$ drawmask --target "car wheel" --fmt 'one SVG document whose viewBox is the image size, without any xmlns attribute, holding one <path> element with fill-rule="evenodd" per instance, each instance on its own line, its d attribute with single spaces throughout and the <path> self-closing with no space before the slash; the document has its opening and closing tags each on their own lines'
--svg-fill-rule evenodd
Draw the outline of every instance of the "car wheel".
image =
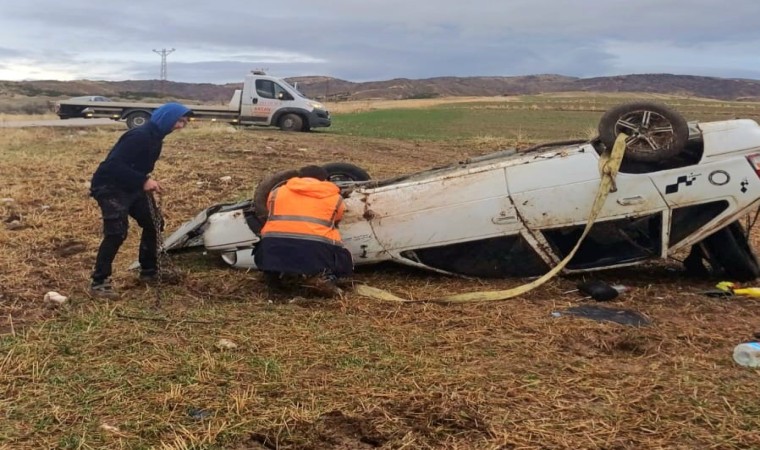
<svg viewBox="0 0 760 450">
<path fill-rule="evenodd" d="M 744 282 L 753 280 L 760 277 L 760 267 L 757 259 L 747 240 L 744 230 L 739 222 L 734 222 L 703 240 L 708 260 L 713 268 L 732 280 Z"/>
<path fill-rule="evenodd" d="M 135 112 L 129 114 L 126 118 L 126 123 L 128 128 L 131 129 L 141 126 L 148 122 L 152 116 L 146 112 L 139 111 Z"/>
<path fill-rule="evenodd" d="M 341 162 L 326 163 L 322 166 L 328 173 L 328 180 L 334 183 L 367 181 L 371 179 L 370 175 L 362 168 L 353 164 Z"/>
<path fill-rule="evenodd" d="M 687 142 L 689 133 L 686 120 L 676 111 L 664 105 L 653 102 L 632 102 L 620 105 L 607 111 L 600 120 L 598 129 L 600 141 L 608 148 L 612 148 L 618 134 L 622 132 L 630 136 L 626 141 L 626 157 L 632 161 L 649 162 L 660 162 L 677 155 L 682 151 Z"/>
<path fill-rule="evenodd" d="M 282 131 L 302 131 L 303 127 L 303 121 L 301 117 L 296 114 L 289 113 L 291 114 L 286 114 L 281 118 L 279 122 L 279 126 Z"/>
<path fill-rule="evenodd" d="M 255 215 L 262 223 L 267 220 L 269 212 L 267 202 L 269 194 L 272 190 L 286 182 L 289 179 L 298 175 L 298 171 L 293 169 L 288 169 L 276 173 L 266 178 L 259 183 L 255 189 L 253 199 Z"/>
<path fill-rule="evenodd" d="M 262 223 L 266 221 L 269 212 L 267 202 L 269 194 L 272 190 L 286 182 L 289 179 L 298 175 L 298 171 L 293 169 L 288 169 L 276 173 L 266 178 L 259 183 L 255 189 L 253 199 L 255 214 Z M 348 163 L 337 162 L 325 164 L 322 167 L 328 171 L 328 180 L 334 183 L 357 181 L 367 181 L 371 179 L 368 173 L 363 169 L 355 165 Z"/>
</svg>

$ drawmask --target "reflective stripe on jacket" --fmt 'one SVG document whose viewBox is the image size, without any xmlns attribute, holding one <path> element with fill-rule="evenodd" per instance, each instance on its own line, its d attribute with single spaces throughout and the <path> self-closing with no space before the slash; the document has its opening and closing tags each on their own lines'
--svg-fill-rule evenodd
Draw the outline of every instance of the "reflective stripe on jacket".
<svg viewBox="0 0 760 450">
<path fill-rule="evenodd" d="M 286 184 L 272 191 L 269 196 L 268 203 L 269 214 L 266 222 L 261 232 L 262 238 L 271 237 L 280 237 L 313 240 L 342 246 L 340 233 L 336 228 L 336 223 L 342 218 L 345 207 L 338 187 L 334 183 L 308 178 L 291 178 Z"/>
</svg>

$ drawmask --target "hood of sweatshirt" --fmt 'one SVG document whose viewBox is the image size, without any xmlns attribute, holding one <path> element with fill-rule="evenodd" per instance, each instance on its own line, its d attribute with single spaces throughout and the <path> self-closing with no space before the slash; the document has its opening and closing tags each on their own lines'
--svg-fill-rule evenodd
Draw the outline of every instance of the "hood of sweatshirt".
<svg viewBox="0 0 760 450">
<path fill-rule="evenodd" d="M 315 198 L 325 198 L 339 194 L 340 190 L 337 185 L 327 181 L 322 181 L 312 178 L 307 178 L 295 177 L 288 180 L 285 186 L 291 190 L 302 195 Z"/>
<path fill-rule="evenodd" d="M 192 111 L 189 108 L 179 103 L 167 103 L 153 111 L 150 121 L 151 123 L 155 124 L 163 135 L 167 135 L 172 132 L 174 126 L 179 119 Z"/>
</svg>

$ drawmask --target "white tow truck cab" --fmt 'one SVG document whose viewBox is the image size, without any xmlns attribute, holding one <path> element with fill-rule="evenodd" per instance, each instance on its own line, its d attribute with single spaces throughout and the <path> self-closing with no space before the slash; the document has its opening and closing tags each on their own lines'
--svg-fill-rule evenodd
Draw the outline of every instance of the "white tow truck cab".
<svg viewBox="0 0 760 450">
<path fill-rule="evenodd" d="M 308 131 L 313 128 L 331 126 L 330 114 L 322 103 L 309 99 L 285 80 L 267 75 L 260 71 L 253 71 L 245 77 L 242 90 L 236 90 L 230 102 L 226 105 L 219 106 L 186 104 L 193 112 L 192 120 L 218 121 L 241 125 L 275 126 L 285 131 Z M 78 98 L 58 102 L 55 106 L 55 112 L 61 119 L 76 118 L 107 118 L 126 121 L 128 127 L 133 128 L 145 124 L 150 118 L 152 112 L 163 104 L 104 101 L 83 101 Z"/>
</svg>

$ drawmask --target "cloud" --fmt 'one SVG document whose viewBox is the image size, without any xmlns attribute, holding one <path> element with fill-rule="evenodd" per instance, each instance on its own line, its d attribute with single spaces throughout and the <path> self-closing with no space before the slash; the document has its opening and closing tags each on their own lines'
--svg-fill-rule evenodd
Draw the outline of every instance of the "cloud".
<svg viewBox="0 0 760 450">
<path fill-rule="evenodd" d="M 64 2 L 29 0 L 6 5 L 0 20 L 1 78 L 12 79 L 43 77 L 122 79 L 158 78 L 161 58 L 151 50 L 176 48 L 167 58 L 170 80 L 216 83 L 239 82 L 249 69 L 265 67 L 278 76 L 327 75 L 354 81 L 445 76 L 501 76 L 547 73 L 584 77 L 658 71 L 725 76 L 759 73 L 760 63 L 754 55 L 760 35 L 756 20 L 760 15 L 760 1 L 732 0 L 730 7 L 718 8 L 713 0 L 639 0 L 635 3 L 616 0 L 512 0 L 508 2 L 445 0 L 334 0 L 327 2 L 296 0 L 263 8 L 244 0 L 221 0 L 203 3 L 169 0 L 157 4 L 139 0 L 124 3 L 71 0 Z"/>
</svg>

